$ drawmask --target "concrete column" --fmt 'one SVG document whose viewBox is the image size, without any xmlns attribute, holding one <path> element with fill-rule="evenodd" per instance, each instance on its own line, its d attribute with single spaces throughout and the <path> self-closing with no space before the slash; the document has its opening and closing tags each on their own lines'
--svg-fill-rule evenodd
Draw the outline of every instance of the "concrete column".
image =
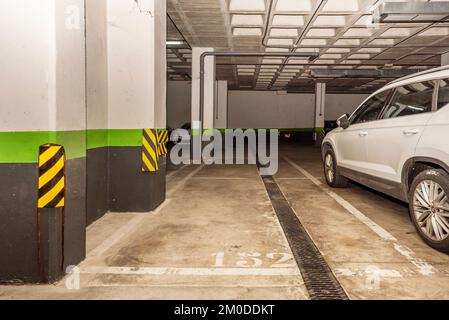
<svg viewBox="0 0 449 320">
<path fill-rule="evenodd" d="M 156 173 L 142 173 L 142 132 L 143 128 L 154 129 L 166 128 L 166 0 L 109 0 L 107 17 L 108 21 L 108 136 L 109 158 L 109 207 L 111 211 L 124 212 L 143 212 L 155 209 L 165 198 L 165 158 L 160 158 L 159 164 L 160 170 Z"/>
<path fill-rule="evenodd" d="M 204 86 L 204 109 L 203 129 L 210 129 L 214 128 L 214 121 L 215 113 L 214 115 L 215 97 L 215 57 L 207 57 L 205 61 Z M 197 47 L 192 49 L 192 125 L 201 119 L 200 102 L 200 56 L 205 52 L 213 52 L 214 48 L 201 48 Z"/>
<path fill-rule="evenodd" d="M 325 120 L 325 109 L 326 87 L 326 83 L 316 83 L 315 100 L 315 113 L 314 136 L 314 140 L 317 144 L 321 144 L 322 138 L 322 132 L 324 132 Z"/>
<path fill-rule="evenodd" d="M 2 259 L 0 266 L 0 281 L 17 280 L 32 282 L 55 280 L 61 276 L 66 266 L 79 263 L 85 256 L 85 216 L 86 152 L 85 121 L 86 117 L 85 80 L 84 0 L 80 0 L 0 1 L 0 24 L 3 40 L 9 44 L 2 49 L 0 81 L 1 106 L 0 133 L 0 216 L 0 255 Z M 55 143 L 63 146 L 66 154 L 65 181 L 64 233 L 62 233 L 62 209 L 37 209 L 37 166 L 39 145 Z M 40 260 L 38 256 L 38 248 L 42 248 Z M 40 220 L 40 224 L 36 224 L 36 213 Z M 64 266 L 59 262 L 64 254 Z M 63 253 L 61 247 L 64 242 Z"/>
<path fill-rule="evenodd" d="M 443 54 L 441 57 L 441 64 L 442 66 L 449 65 L 449 53 L 445 53 L 447 54 Z"/>
<path fill-rule="evenodd" d="M 97 0 L 95 1 L 86 1 L 86 50 L 87 112 L 87 173 L 88 177 L 87 184 L 87 224 L 90 224 L 103 216 L 109 209 L 108 182 L 108 169 L 109 165 L 108 158 L 108 70 L 107 43 L 108 39 L 107 34 L 107 4 L 108 0 Z"/>
<path fill-rule="evenodd" d="M 216 98 L 217 96 L 216 107 L 215 128 L 220 129 L 227 129 L 227 123 L 228 101 L 228 82 L 224 80 L 225 81 L 219 80 L 221 81 L 217 81 L 217 88 L 216 93 L 217 91 Z"/>
</svg>

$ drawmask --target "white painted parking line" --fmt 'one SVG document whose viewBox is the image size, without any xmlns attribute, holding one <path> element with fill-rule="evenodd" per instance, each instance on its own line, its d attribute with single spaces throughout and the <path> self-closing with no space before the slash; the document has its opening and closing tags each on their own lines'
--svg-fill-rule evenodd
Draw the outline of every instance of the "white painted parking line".
<svg viewBox="0 0 449 320">
<path fill-rule="evenodd" d="M 419 258 L 417 258 L 415 253 L 411 249 L 397 243 L 397 239 L 390 233 L 373 221 L 343 198 L 332 191 L 326 186 L 306 170 L 295 163 L 288 158 L 284 158 L 289 164 L 300 172 L 329 196 L 332 198 L 356 218 L 384 240 L 393 244 L 394 249 L 415 266 L 420 274 L 427 276 L 439 271 L 429 263 Z"/>
<path fill-rule="evenodd" d="M 204 168 L 205 165 L 201 165 L 176 184 L 175 185 L 174 187 L 170 188 L 167 190 L 166 197 L 168 198 L 170 197 L 182 187 L 187 181 L 193 177 L 200 171 Z"/>
<path fill-rule="evenodd" d="M 308 179 L 314 183 L 315 185 L 319 187 L 332 198 L 349 212 L 353 215 L 359 220 L 367 226 L 374 232 L 383 239 L 387 241 L 396 241 L 397 239 L 387 231 L 380 226 L 374 222 L 353 206 L 348 202 L 334 192 L 325 187 L 322 182 L 317 179 L 311 174 L 301 167 L 286 157 L 286 161 L 292 166 L 300 172 Z"/>
<path fill-rule="evenodd" d="M 174 176 L 181 172 L 189 166 L 187 165 L 183 165 L 178 169 L 174 170 L 167 174 L 166 175 L 166 179 L 168 180 L 172 178 Z"/>
<path fill-rule="evenodd" d="M 232 177 L 195 177 L 192 179 L 199 180 L 248 180 L 252 178 L 250 178 Z"/>
<path fill-rule="evenodd" d="M 383 269 L 377 266 L 373 265 L 369 266 L 365 269 L 343 268 L 335 268 L 334 273 L 338 275 L 346 277 L 356 277 L 354 276 L 365 277 L 375 275 L 381 278 L 402 278 L 403 276 L 401 272 L 397 270 L 393 269 Z"/>
<path fill-rule="evenodd" d="M 98 274 L 121 275 L 137 275 L 170 276 L 299 276 L 300 274 L 298 268 L 177 268 L 153 267 L 149 268 L 143 267 L 139 268 L 133 267 L 86 267 L 80 269 L 80 274 Z"/>
<path fill-rule="evenodd" d="M 280 181 L 298 180 L 309 180 L 308 178 L 296 177 L 284 177 L 280 178 L 275 178 L 275 180 Z"/>
<path fill-rule="evenodd" d="M 294 289 L 306 296 L 305 290 L 301 287 L 302 283 L 299 283 L 295 285 L 291 284 L 280 284 L 266 285 L 240 284 L 225 284 L 221 283 L 217 284 L 176 284 L 149 284 L 141 283 L 137 284 L 133 283 L 125 284 L 127 283 L 113 284 L 102 284 L 90 283 L 86 286 L 83 286 L 83 288 L 170 288 L 180 289 L 193 288 L 208 288 L 206 289 L 214 288 L 225 289 L 229 288 L 234 289 L 244 288 L 253 289 L 264 289 L 268 288 L 277 289 Z"/>
</svg>

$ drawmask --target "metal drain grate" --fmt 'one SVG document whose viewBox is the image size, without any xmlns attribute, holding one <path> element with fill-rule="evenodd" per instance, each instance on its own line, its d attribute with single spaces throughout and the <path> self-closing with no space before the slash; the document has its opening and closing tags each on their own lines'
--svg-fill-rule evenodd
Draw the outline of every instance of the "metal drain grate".
<svg viewBox="0 0 449 320">
<path fill-rule="evenodd" d="M 273 177 L 262 177 L 273 206 L 286 236 L 288 240 L 296 261 L 301 272 L 305 285 L 312 300 L 348 300 L 348 297 L 312 240 L 307 233 L 293 210 L 290 206 Z"/>
</svg>

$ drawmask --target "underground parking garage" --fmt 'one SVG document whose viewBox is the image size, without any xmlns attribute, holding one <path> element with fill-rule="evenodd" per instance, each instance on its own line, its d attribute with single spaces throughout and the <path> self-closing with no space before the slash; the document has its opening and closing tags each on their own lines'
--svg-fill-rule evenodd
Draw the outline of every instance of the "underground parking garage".
<svg viewBox="0 0 449 320">
<path fill-rule="evenodd" d="M 0 300 L 238 300 L 445 300 L 449 298 L 449 149 L 446 138 L 449 133 L 449 1 L 305 0 L 1 0 L 2 39 L 0 84 Z M 191 315 L 194 310 L 180 305 L 171 315 Z"/>
</svg>

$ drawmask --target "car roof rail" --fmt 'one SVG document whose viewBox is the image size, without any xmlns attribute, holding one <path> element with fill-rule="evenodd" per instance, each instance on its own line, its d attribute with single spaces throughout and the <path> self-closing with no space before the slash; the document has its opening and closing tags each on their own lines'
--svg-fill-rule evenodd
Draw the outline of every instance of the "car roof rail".
<svg viewBox="0 0 449 320">
<path fill-rule="evenodd" d="M 449 65 L 445 66 L 443 66 L 441 67 L 435 68 L 420 72 L 409 75 L 390 82 L 390 84 L 394 84 L 400 82 L 404 80 L 410 79 L 415 77 L 429 74 L 441 71 L 448 70 L 449 70 Z"/>
</svg>

